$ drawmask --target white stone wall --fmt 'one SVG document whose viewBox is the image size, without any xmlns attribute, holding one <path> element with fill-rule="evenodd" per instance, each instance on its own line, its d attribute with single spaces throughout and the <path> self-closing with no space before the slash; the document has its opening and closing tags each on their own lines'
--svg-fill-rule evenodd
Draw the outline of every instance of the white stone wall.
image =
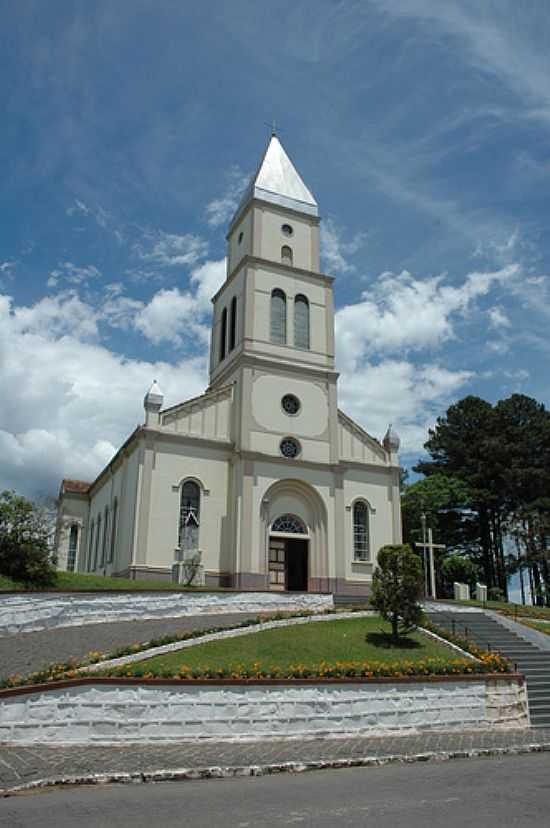
<svg viewBox="0 0 550 828">
<path fill-rule="evenodd" d="M 386 684 L 370 683 L 253 686 L 237 685 L 87 685 L 11 697 L 0 702 L 0 741 L 15 744 L 49 743 L 140 742 L 211 739 L 248 740 L 270 737 L 302 737 L 326 735 L 348 735 L 430 728 L 527 727 L 528 719 L 525 691 L 516 680 L 486 682 L 480 677 L 479 681 Z"/>
<path fill-rule="evenodd" d="M 18 633 L 97 623 L 230 613 L 259 613 L 307 609 L 319 611 L 333 606 L 333 595 L 294 593 L 218 593 L 159 592 L 155 593 L 116 593 L 94 594 L 74 593 L 70 594 L 8 595 L 0 598 L 0 637 Z"/>
</svg>

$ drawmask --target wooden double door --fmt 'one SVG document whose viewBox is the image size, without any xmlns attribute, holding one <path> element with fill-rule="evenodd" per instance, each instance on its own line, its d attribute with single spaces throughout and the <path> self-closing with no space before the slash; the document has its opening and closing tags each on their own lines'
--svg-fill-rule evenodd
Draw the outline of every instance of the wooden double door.
<svg viewBox="0 0 550 828">
<path fill-rule="evenodd" d="M 308 591 L 308 554 L 309 540 L 305 538 L 291 538 L 272 535 L 269 542 L 269 583 L 270 589 L 278 591 Z"/>
</svg>

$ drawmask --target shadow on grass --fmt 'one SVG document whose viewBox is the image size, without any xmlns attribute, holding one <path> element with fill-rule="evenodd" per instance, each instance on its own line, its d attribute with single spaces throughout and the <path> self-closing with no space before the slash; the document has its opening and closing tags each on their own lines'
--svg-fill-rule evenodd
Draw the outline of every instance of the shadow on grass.
<svg viewBox="0 0 550 828">
<path fill-rule="evenodd" d="M 387 649 L 406 649 L 410 650 L 420 648 L 421 646 L 420 642 L 408 637 L 399 637 L 397 642 L 393 639 L 390 633 L 382 632 L 369 632 L 366 636 L 366 642 L 376 647 Z"/>
</svg>

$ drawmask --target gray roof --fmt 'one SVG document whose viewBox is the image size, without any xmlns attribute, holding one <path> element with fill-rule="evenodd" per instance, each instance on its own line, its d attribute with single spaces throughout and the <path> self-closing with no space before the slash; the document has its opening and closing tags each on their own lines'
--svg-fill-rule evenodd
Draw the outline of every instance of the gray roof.
<svg viewBox="0 0 550 828">
<path fill-rule="evenodd" d="M 248 202 L 255 198 L 312 215 L 318 216 L 318 206 L 313 195 L 304 183 L 285 151 L 276 135 L 272 135 L 257 172 L 251 180 L 240 203 L 233 220 L 237 217 Z"/>
</svg>

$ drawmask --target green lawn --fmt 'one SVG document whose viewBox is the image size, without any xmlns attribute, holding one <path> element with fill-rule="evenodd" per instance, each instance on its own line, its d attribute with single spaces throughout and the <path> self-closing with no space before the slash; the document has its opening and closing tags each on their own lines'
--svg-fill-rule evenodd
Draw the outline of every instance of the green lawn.
<svg viewBox="0 0 550 828">
<path fill-rule="evenodd" d="M 267 668 L 275 665 L 283 669 L 300 663 L 309 668 L 317 667 L 321 662 L 352 661 L 372 661 L 390 663 L 402 661 L 419 661 L 429 657 L 448 659 L 456 655 L 448 648 L 418 632 L 401 641 L 401 646 L 389 646 L 389 626 L 376 616 L 367 618 L 323 621 L 247 634 L 245 636 L 197 645 L 191 648 L 145 660 L 138 665 L 153 673 L 168 670 L 176 674 L 183 664 L 191 668 L 230 669 L 239 665 L 249 668 L 258 663 Z"/>
<path fill-rule="evenodd" d="M 483 603 L 476 600 L 462 601 L 456 601 L 448 600 L 449 608 L 452 609 L 453 603 L 462 604 L 475 607 L 483 607 L 498 612 L 514 619 L 521 617 L 521 616 L 536 619 L 538 618 L 550 620 L 550 608 L 535 606 L 518 604 L 511 602 L 488 601 Z"/>
<path fill-rule="evenodd" d="M 168 581 L 154 580 L 132 580 L 124 578 L 107 577 L 91 574 L 70 573 L 59 571 L 57 576 L 55 584 L 45 590 L 75 591 L 118 590 L 126 591 L 147 590 L 153 590 L 201 591 L 224 591 L 223 589 L 213 588 L 182 587 L 175 585 Z M 22 584 L 0 575 L 0 591 L 25 591 L 26 587 Z"/>
<path fill-rule="evenodd" d="M 525 625 L 545 634 L 550 635 L 550 624 L 548 621 L 546 622 L 528 619 L 523 618 L 519 618 L 519 620 Z"/>
</svg>

